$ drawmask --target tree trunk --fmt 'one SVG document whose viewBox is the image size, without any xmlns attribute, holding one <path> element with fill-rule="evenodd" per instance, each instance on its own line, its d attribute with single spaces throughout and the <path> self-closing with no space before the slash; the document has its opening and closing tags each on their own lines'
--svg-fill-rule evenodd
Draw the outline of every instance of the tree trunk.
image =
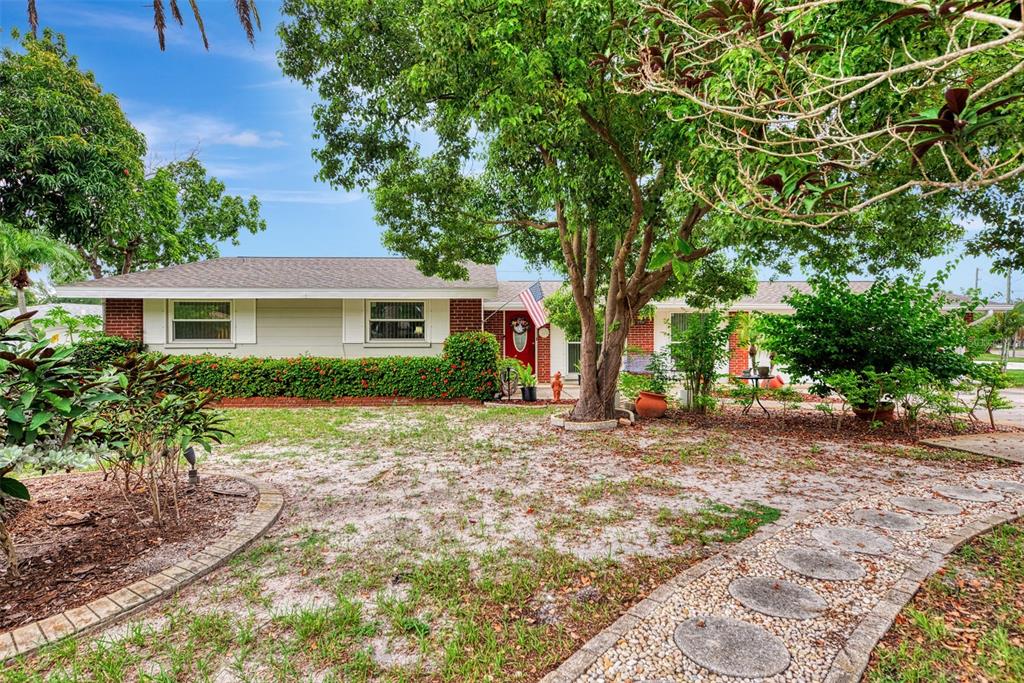
<svg viewBox="0 0 1024 683">
<path fill-rule="evenodd" d="M 581 385 L 580 396 L 570 416 L 573 421 L 594 421 L 614 419 L 616 406 L 615 402 L 622 359 L 628 335 L 628 326 L 624 325 L 606 334 L 599 355 L 597 351 L 596 328 L 584 324 L 581 339 Z"/>
<path fill-rule="evenodd" d="M 20 314 L 24 314 L 28 312 L 27 305 L 27 300 L 26 293 L 24 288 L 19 287 L 16 288 L 17 306 Z"/>
</svg>

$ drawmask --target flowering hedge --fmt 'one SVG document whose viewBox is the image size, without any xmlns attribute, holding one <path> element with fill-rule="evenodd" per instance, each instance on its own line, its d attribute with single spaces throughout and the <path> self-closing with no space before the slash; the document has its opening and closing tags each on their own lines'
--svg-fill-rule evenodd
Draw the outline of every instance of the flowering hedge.
<svg viewBox="0 0 1024 683">
<path fill-rule="evenodd" d="M 408 398 L 439 399 L 469 398 L 482 400 L 492 398 L 496 392 L 498 345 L 493 335 L 484 331 L 452 334 L 446 341 L 442 355 L 420 357 L 394 356 L 375 358 L 343 359 L 325 357 L 305 357 L 274 359 L 253 357 L 237 358 L 209 355 L 175 357 L 187 381 L 198 388 L 205 388 L 224 398 L 285 396 L 326 400 L 342 397 L 373 397 L 390 396 Z"/>
</svg>

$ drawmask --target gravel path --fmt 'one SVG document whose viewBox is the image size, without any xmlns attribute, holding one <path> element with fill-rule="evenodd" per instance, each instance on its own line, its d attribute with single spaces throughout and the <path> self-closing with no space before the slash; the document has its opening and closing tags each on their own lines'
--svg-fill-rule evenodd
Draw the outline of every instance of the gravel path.
<svg viewBox="0 0 1024 683">
<path fill-rule="evenodd" d="M 860 624 L 897 584 L 906 585 L 904 574 L 926 559 L 934 561 L 933 544 L 998 513 L 1006 515 L 1024 510 L 1024 468 L 1008 468 L 896 486 L 886 493 L 854 497 L 827 510 L 810 514 L 773 534 L 761 536 L 705 563 L 697 572 L 685 573 L 660 589 L 549 675 L 546 681 L 631 682 L 758 680 L 774 682 L 826 680 L 834 661 Z"/>
</svg>

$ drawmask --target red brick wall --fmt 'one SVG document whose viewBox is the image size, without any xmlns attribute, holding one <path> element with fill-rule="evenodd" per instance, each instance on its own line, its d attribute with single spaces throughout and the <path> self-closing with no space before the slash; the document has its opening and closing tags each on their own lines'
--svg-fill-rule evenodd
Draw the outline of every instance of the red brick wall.
<svg viewBox="0 0 1024 683">
<path fill-rule="evenodd" d="M 627 346 L 639 348 L 648 353 L 654 353 L 654 321 L 651 317 L 646 319 L 637 320 L 630 329 L 627 338 Z"/>
<path fill-rule="evenodd" d="M 735 332 L 730 335 L 728 343 L 729 353 L 729 375 L 737 375 L 743 373 L 749 368 L 749 357 L 748 348 L 738 346 L 738 336 Z"/>
<path fill-rule="evenodd" d="M 484 311 L 483 330 L 489 332 L 495 336 L 498 342 L 499 346 L 503 354 L 504 346 L 504 311 Z"/>
<path fill-rule="evenodd" d="M 550 360 L 551 352 L 551 348 L 550 325 L 546 325 L 538 331 L 536 338 L 536 372 L 538 382 L 545 383 L 549 382 L 551 378 L 551 364 Z M 540 330 L 547 330 L 547 336 L 541 336 Z"/>
<path fill-rule="evenodd" d="M 104 332 L 109 335 L 118 336 L 129 340 L 142 342 L 143 336 L 143 301 L 139 299 L 105 299 L 104 304 Z"/>
<path fill-rule="evenodd" d="M 482 318 L 482 299 L 451 299 L 450 304 L 450 333 L 454 333 L 481 330 Z"/>
</svg>

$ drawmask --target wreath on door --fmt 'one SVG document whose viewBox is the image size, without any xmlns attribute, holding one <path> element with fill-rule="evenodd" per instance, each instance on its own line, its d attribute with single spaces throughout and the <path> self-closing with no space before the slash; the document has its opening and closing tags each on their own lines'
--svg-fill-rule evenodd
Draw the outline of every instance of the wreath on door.
<svg viewBox="0 0 1024 683">
<path fill-rule="evenodd" d="M 511 324 L 513 335 L 513 343 L 517 352 L 522 353 L 526 347 L 528 338 L 527 334 L 530 327 L 530 322 L 525 318 L 521 317 L 513 320 Z"/>
</svg>

